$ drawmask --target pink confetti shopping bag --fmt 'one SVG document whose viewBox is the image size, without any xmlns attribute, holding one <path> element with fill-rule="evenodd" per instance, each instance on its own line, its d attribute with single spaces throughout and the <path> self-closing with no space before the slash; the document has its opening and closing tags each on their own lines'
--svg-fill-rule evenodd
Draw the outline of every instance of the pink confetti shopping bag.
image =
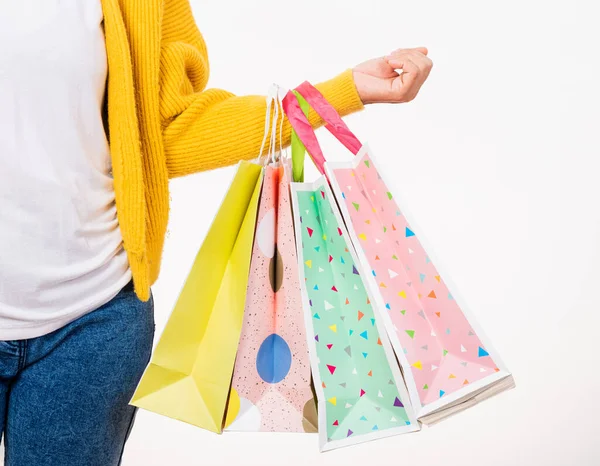
<svg viewBox="0 0 600 466">
<path fill-rule="evenodd" d="M 233 375 L 225 426 L 228 431 L 299 432 L 317 432 L 317 412 L 311 384 L 311 371 L 303 318 L 290 192 L 292 166 L 289 161 L 276 152 L 277 146 L 275 138 L 281 103 L 278 85 L 272 85 L 268 93 L 263 144 L 260 151 L 260 163 L 271 123 L 270 142 L 263 176 L 245 304 L 244 317 Z M 271 107 L 275 105 L 271 122 Z"/>
<path fill-rule="evenodd" d="M 284 109 L 293 127 L 320 171 L 327 175 L 361 264 L 371 272 L 368 277 L 377 306 L 381 309 L 387 331 L 403 371 L 411 401 L 421 422 L 430 424 L 468 407 L 501 391 L 514 387 L 513 378 L 465 306 L 448 277 L 439 267 L 439 261 L 433 259 L 430 246 L 425 247 L 426 241 L 390 182 L 378 168 L 369 148 L 361 144 L 341 119 L 335 110 L 313 86 L 306 82 L 296 89 L 326 123 L 326 128 L 356 156 L 352 161 L 337 163 L 326 162 L 313 131 L 304 115 L 294 94 L 289 93 L 284 100 Z"/>
<path fill-rule="evenodd" d="M 290 166 L 287 160 L 275 165 L 268 165 L 265 169 L 247 291 L 244 319 L 234 371 L 226 424 L 226 430 L 243 431 L 317 432 L 317 413 L 311 385 L 311 374 L 303 318 L 290 196 Z"/>
</svg>

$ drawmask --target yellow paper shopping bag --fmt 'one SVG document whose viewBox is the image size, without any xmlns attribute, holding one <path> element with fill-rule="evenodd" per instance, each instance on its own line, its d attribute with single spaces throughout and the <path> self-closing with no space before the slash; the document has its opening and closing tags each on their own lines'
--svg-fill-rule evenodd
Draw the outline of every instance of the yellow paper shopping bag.
<svg viewBox="0 0 600 466">
<path fill-rule="evenodd" d="M 256 222 L 258 201 L 262 182 L 262 166 L 244 161 L 239 164 L 233 181 L 200 249 L 172 313 L 130 403 L 136 406 L 216 432 L 221 432 L 244 313 L 246 290 Z"/>
</svg>

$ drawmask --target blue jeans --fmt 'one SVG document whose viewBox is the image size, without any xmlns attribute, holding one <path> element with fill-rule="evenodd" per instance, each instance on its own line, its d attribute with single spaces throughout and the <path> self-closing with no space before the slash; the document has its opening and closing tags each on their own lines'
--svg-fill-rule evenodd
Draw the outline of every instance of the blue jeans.
<svg viewBox="0 0 600 466">
<path fill-rule="evenodd" d="M 0 341 L 0 437 L 4 431 L 5 466 L 115 466 L 120 464 L 124 446 L 134 421 L 136 409 L 128 403 L 150 358 L 154 334 L 153 299 L 143 302 L 137 299 L 131 281 L 110 302 L 51 333 L 38 337 L 24 340 Z"/>
</svg>

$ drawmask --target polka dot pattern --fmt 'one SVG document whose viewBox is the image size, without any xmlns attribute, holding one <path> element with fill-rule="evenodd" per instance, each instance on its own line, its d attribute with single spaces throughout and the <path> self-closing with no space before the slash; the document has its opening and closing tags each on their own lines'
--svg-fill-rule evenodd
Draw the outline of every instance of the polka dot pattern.
<svg viewBox="0 0 600 466">
<path fill-rule="evenodd" d="M 256 360 L 256 366 L 258 374 L 265 382 L 273 384 L 281 382 L 285 378 L 289 371 L 291 365 L 292 359 L 290 348 L 283 338 L 276 334 L 271 334 L 264 340 L 259 349 Z"/>
<path fill-rule="evenodd" d="M 259 419 L 253 414 L 253 423 L 236 422 L 246 416 L 242 407 L 236 419 L 227 430 L 305 432 L 304 408 L 313 398 L 310 367 L 304 324 L 299 281 L 293 221 L 289 191 L 289 174 L 292 168 L 286 163 L 278 167 L 266 166 L 260 202 L 257 227 L 247 291 L 245 314 L 232 382 L 232 386 L 242 399 L 254 406 L 248 413 L 259 412 Z"/>
</svg>

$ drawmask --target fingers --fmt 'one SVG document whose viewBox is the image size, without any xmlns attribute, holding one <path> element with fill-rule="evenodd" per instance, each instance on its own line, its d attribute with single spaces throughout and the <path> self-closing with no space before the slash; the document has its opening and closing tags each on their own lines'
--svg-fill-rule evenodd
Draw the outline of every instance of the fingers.
<svg viewBox="0 0 600 466">
<path fill-rule="evenodd" d="M 410 48 L 398 49 L 393 52 L 384 58 L 388 59 L 394 57 L 398 57 L 406 55 L 410 56 L 412 60 L 428 73 L 431 69 L 433 65 L 432 60 L 427 56 L 428 50 L 426 47 L 419 47 L 415 48 Z"/>
<path fill-rule="evenodd" d="M 428 76 L 433 66 L 432 60 L 420 50 L 428 51 L 425 47 L 417 47 L 419 48 L 405 49 L 398 49 L 391 54 L 385 57 L 386 61 L 392 66 L 396 67 L 400 63 L 408 59 L 416 65 L 419 69 L 418 75 L 419 73 L 424 81 Z"/>
<path fill-rule="evenodd" d="M 413 56 L 409 54 L 403 54 L 402 56 L 387 58 L 386 60 L 389 66 L 395 70 L 400 69 L 404 72 L 401 74 L 409 73 L 421 77 L 424 81 L 429 74 L 431 68 L 428 63 L 418 56 Z"/>
<path fill-rule="evenodd" d="M 403 70 L 401 74 L 392 84 L 392 99 L 398 102 L 408 102 L 414 99 L 428 76 L 431 68 L 426 56 L 418 52 L 412 51 L 405 51 L 391 57 L 386 57 L 386 61 L 391 68 Z"/>
<path fill-rule="evenodd" d="M 410 58 L 403 58 L 397 61 L 393 59 L 387 62 L 396 69 L 402 69 L 402 73 L 398 79 L 401 83 L 402 91 L 398 96 L 399 100 L 408 101 L 414 99 L 421 85 L 420 83 L 424 81 L 423 74 L 423 70 Z"/>
<path fill-rule="evenodd" d="M 403 73 L 401 74 L 411 74 L 416 76 L 420 74 L 421 70 L 417 63 L 410 57 L 405 55 L 405 56 L 391 58 L 387 60 L 388 64 L 395 69 L 402 69 Z"/>
</svg>

